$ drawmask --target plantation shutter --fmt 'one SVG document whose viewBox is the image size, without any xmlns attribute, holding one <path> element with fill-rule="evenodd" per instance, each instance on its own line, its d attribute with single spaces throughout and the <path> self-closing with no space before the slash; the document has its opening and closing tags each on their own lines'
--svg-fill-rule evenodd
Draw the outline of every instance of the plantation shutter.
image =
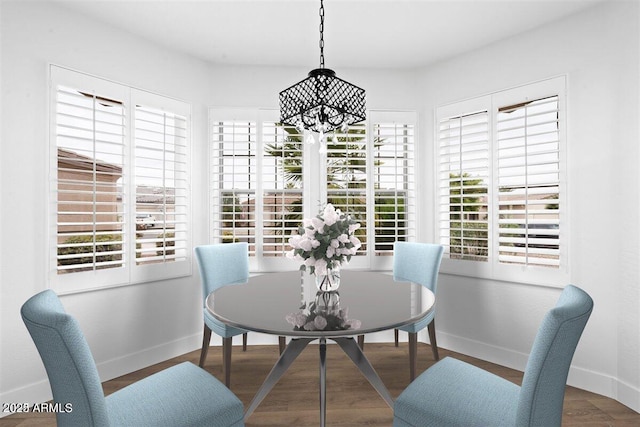
<svg viewBox="0 0 640 427">
<path fill-rule="evenodd" d="M 190 104 L 82 73 L 51 65 L 50 132 L 50 192 L 49 207 L 51 222 L 49 246 L 51 286 L 58 292 L 73 292 L 101 287 L 152 281 L 187 275 L 191 272 L 189 230 L 190 219 L 188 166 L 189 162 Z"/>
<path fill-rule="evenodd" d="M 544 266 L 558 268 L 560 263 L 559 241 L 560 225 L 560 131 L 558 95 L 513 105 L 503 106 L 497 109 L 497 159 L 499 222 L 499 261 L 505 263 Z"/>
<path fill-rule="evenodd" d="M 290 249 L 288 242 L 292 232 L 296 234 L 303 218 L 303 148 L 303 136 L 293 126 L 283 126 L 274 122 L 264 121 L 262 128 L 262 179 L 261 184 L 262 192 L 262 255 L 266 257 L 284 257 Z"/>
<path fill-rule="evenodd" d="M 57 221 L 56 246 L 57 274 L 62 274 L 124 268 L 126 262 L 123 251 L 124 237 L 123 184 L 123 169 L 125 165 L 125 109 L 123 98 L 110 97 L 108 84 L 104 91 L 94 89 L 88 81 L 85 86 L 80 88 L 58 84 L 54 86 L 55 94 L 53 137 L 56 152 L 55 185 Z"/>
<path fill-rule="evenodd" d="M 480 261 L 487 262 L 489 255 L 489 195 L 488 191 L 490 164 L 489 137 L 489 116 L 486 108 L 478 111 L 452 115 L 441 112 L 438 119 L 438 215 L 440 243 L 444 246 L 446 256 L 452 259 Z"/>
<path fill-rule="evenodd" d="M 211 123 L 210 170 L 210 180 L 212 225 L 211 238 L 214 243 L 249 242 L 249 254 L 255 257 L 256 249 L 256 217 L 260 212 L 256 212 L 257 166 L 257 139 L 258 134 L 256 121 L 238 120 L 233 119 L 227 120 L 222 119 L 214 112 Z"/>
<path fill-rule="evenodd" d="M 367 207 L 367 143 L 366 124 L 360 123 L 351 126 L 346 133 L 336 131 L 329 139 L 326 144 L 326 179 L 327 203 L 332 203 L 335 208 L 347 213 L 362 225 L 355 233 L 362 245 L 355 256 L 365 256 L 368 252 L 368 242 L 366 225 L 368 220 Z"/>
<path fill-rule="evenodd" d="M 134 136 L 136 248 L 135 249 L 137 265 L 165 263 L 187 260 L 189 251 L 188 240 L 189 188 L 188 167 L 189 118 L 190 110 L 188 105 L 175 100 L 155 99 L 149 94 L 139 94 L 137 98 L 142 98 L 135 105 Z"/>
<path fill-rule="evenodd" d="M 415 193 L 416 189 L 415 174 L 415 126 L 412 120 L 406 120 L 402 117 L 398 117 L 398 121 L 382 121 L 390 119 L 389 115 L 394 113 L 386 113 L 378 119 L 378 115 L 372 113 L 373 129 L 371 137 L 374 192 L 375 238 L 375 255 L 393 255 L 393 242 L 398 241 L 407 241 L 415 239 L 415 220 L 416 216 Z"/>
<path fill-rule="evenodd" d="M 211 195 L 211 242 L 249 241 L 250 269 L 260 271 L 298 270 L 299 264 L 285 256 L 291 251 L 289 240 L 292 234 L 296 234 L 304 219 L 317 216 L 329 202 L 361 224 L 355 234 L 363 244 L 347 268 L 391 269 L 393 242 L 400 240 L 414 240 L 416 236 L 416 185 L 415 174 L 416 114 L 412 112 L 395 112 L 383 111 L 369 112 L 370 121 L 352 126 L 347 130 L 327 133 L 325 142 L 319 142 L 316 135 L 300 132 L 293 127 L 283 126 L 277 122 L 277 110 L 210 109 L 211 135 L 210 191 Z"/>
</svg>

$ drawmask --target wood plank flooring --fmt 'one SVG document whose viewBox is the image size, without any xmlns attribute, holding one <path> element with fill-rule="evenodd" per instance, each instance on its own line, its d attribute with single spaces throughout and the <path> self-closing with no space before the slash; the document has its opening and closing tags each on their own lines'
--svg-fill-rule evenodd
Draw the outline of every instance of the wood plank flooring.
<svg viewBox="0 0 640 427">
<path fill-rule="evenodd" d="M 392 411 L 379 396 L 342 351 L 335 345 L 328 345 L 327 358 L 327 426 L 392 426 Z M 302 427 L 319 425 L 318 358 L 317 346 L 312 344 L 307 348 L 248 420 L 247 427 L 268 426 L 278 427 L 289 426 Z M 640 427 L 640 414 L 611 399 L 571 387 L 567 387 L 564 406 L 563 427 Z M 278 357 L 278 346 L 251 346 L 243 353 L 240 346 L 233 346 L 231 388 L 247 406 Z M 402 342 L 397 349 L 393 344 L 366 343 L 365 353 L 394 397 L 398 396 L 409 383 L 408 354 L 408 344 Z M 199 350 L 104 383 L 105 394 L 109 394 L 131 383 L 177 363 L 188 360 L 197 365 L 199 358 Z M 55 416 L 51 414 L 15 414 L 0 419 L 0 427 L 55 426 Z M 523 373 L 439 348 L 440 357 L 452 356 L 473 364 L 519 384 Z M 221 380 L 221 347 L 211 347 L 205 368 Z M 428 345 L 418 344 L 418 367 L 420 373 L 434 362 Z"/>
</svg>

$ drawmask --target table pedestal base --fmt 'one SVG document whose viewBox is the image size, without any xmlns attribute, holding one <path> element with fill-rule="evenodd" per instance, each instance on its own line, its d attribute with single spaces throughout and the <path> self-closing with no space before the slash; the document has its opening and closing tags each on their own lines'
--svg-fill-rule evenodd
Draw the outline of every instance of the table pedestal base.
<svg viewBox="0 0 640 427">
<path fill-rule="evenodd" d="M 314 341 L 319 338 L 294 338 L 289 343 L 257 392 L 245 413 L 244 419 L 246 421 L 295 360 L 310 342 Z M 393 400 L 388 390 L 360 348 L 352 337 L 335 337 L 330 339 L 336 342 L 390 407 L 393 408 Z M 319 364 L 320 376 L 319 392 L 320 396 L 320 425 L 324 427 L 326 422 L 326 338 L 320 338 L 319 348 L 320 360 Z"/>
</svg>

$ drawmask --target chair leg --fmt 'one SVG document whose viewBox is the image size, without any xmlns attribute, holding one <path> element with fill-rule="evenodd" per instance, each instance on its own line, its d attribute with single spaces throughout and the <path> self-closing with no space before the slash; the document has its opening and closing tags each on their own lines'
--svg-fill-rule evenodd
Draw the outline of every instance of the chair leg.
<svg viewBox="0 0 640 427">
<path fill-rule="evenodd" d="M 279 336 L 279 343 L 278 341 L 279 347 L 279 353 L 281 356 L 286 347 L 286 337 L 282 336 Z"/>
<path fill-rule="evenodd" d="M 363 335 L 358 335 L 357 340 L 358 345 L 362 351 L 364 350 L 364 346 L 365 336 Z"/>
<path fill-rule="evenodd" d="M 225 384 L 229 389 L 230 385 L 231 364 L 232 344 L 232 337 L 223 338 L 223 360 L 222 367 Z"/>
<path fill-rule="evenodd" d="M 399 331 L 398 329 L 394 329 L 394 333 L 395 347 L 398 347 L 399 345 Z"/>
<path fill-rule="evenodd" d="M 436 320 L 432 320 L 430 324 L 428 326 L 428 332 L 433 355 L 435 360 L 438 361 L 439 359 L 437 344 L 436 340 L 435 321 Z"/>
<path fill-rule="evenodd" d="M 247 349 L 247 335 L 249 334 L 245 333 L 243 335 L 243 351 L 246 351 Z"/>
<path fill-rule="evenodd" d="M 206 359 L 210 343 L 211 334 L 212 332 L 210 328 L 205 324 L 204 325 L 203 340 L 199 365 L 202 368 L 204 368 L 204 364 Z"/>
<path fill-rule="evenodd" d="M 409 338 L 409 351 L 410 379 L 411 383 L 415 378 L 416 376 L 417 366 L 417 333 L 410 333 L 408 334 Z"/>
</svg>

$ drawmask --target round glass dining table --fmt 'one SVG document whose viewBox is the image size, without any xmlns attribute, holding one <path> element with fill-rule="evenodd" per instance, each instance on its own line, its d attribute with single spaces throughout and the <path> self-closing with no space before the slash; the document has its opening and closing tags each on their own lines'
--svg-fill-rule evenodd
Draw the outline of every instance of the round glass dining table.
<svg viewBox="0 0 640 427">
<path fill-rule="evenodd" d="M 326 416 L 326 339 L 334 340 L 354 363 L 390 407 L 393 407 L 393 398 L 353 337 L 370 333 L 392 329 L 421 320 L 434 309 L 435 295 L 427 289 L 413 283 L 396 281 L 390 274 L 382 272 L 351 270 L 342 270 L 340 288 L 333 292 L 318 292 L 314 277 L 298 271 L 260 274 L 250 277 L 248 282 L 224 287 L 212 292 L 206 300 L 206 307 L 213 316 L 228 325 L 251 331 L 292 338 L 291 339 L 245 412 L 245 421 L 249 417 L 294 361 L 310 342 L 318 340 L 320 356 L 320 425 L 324 427 Z"/>
</svg>

